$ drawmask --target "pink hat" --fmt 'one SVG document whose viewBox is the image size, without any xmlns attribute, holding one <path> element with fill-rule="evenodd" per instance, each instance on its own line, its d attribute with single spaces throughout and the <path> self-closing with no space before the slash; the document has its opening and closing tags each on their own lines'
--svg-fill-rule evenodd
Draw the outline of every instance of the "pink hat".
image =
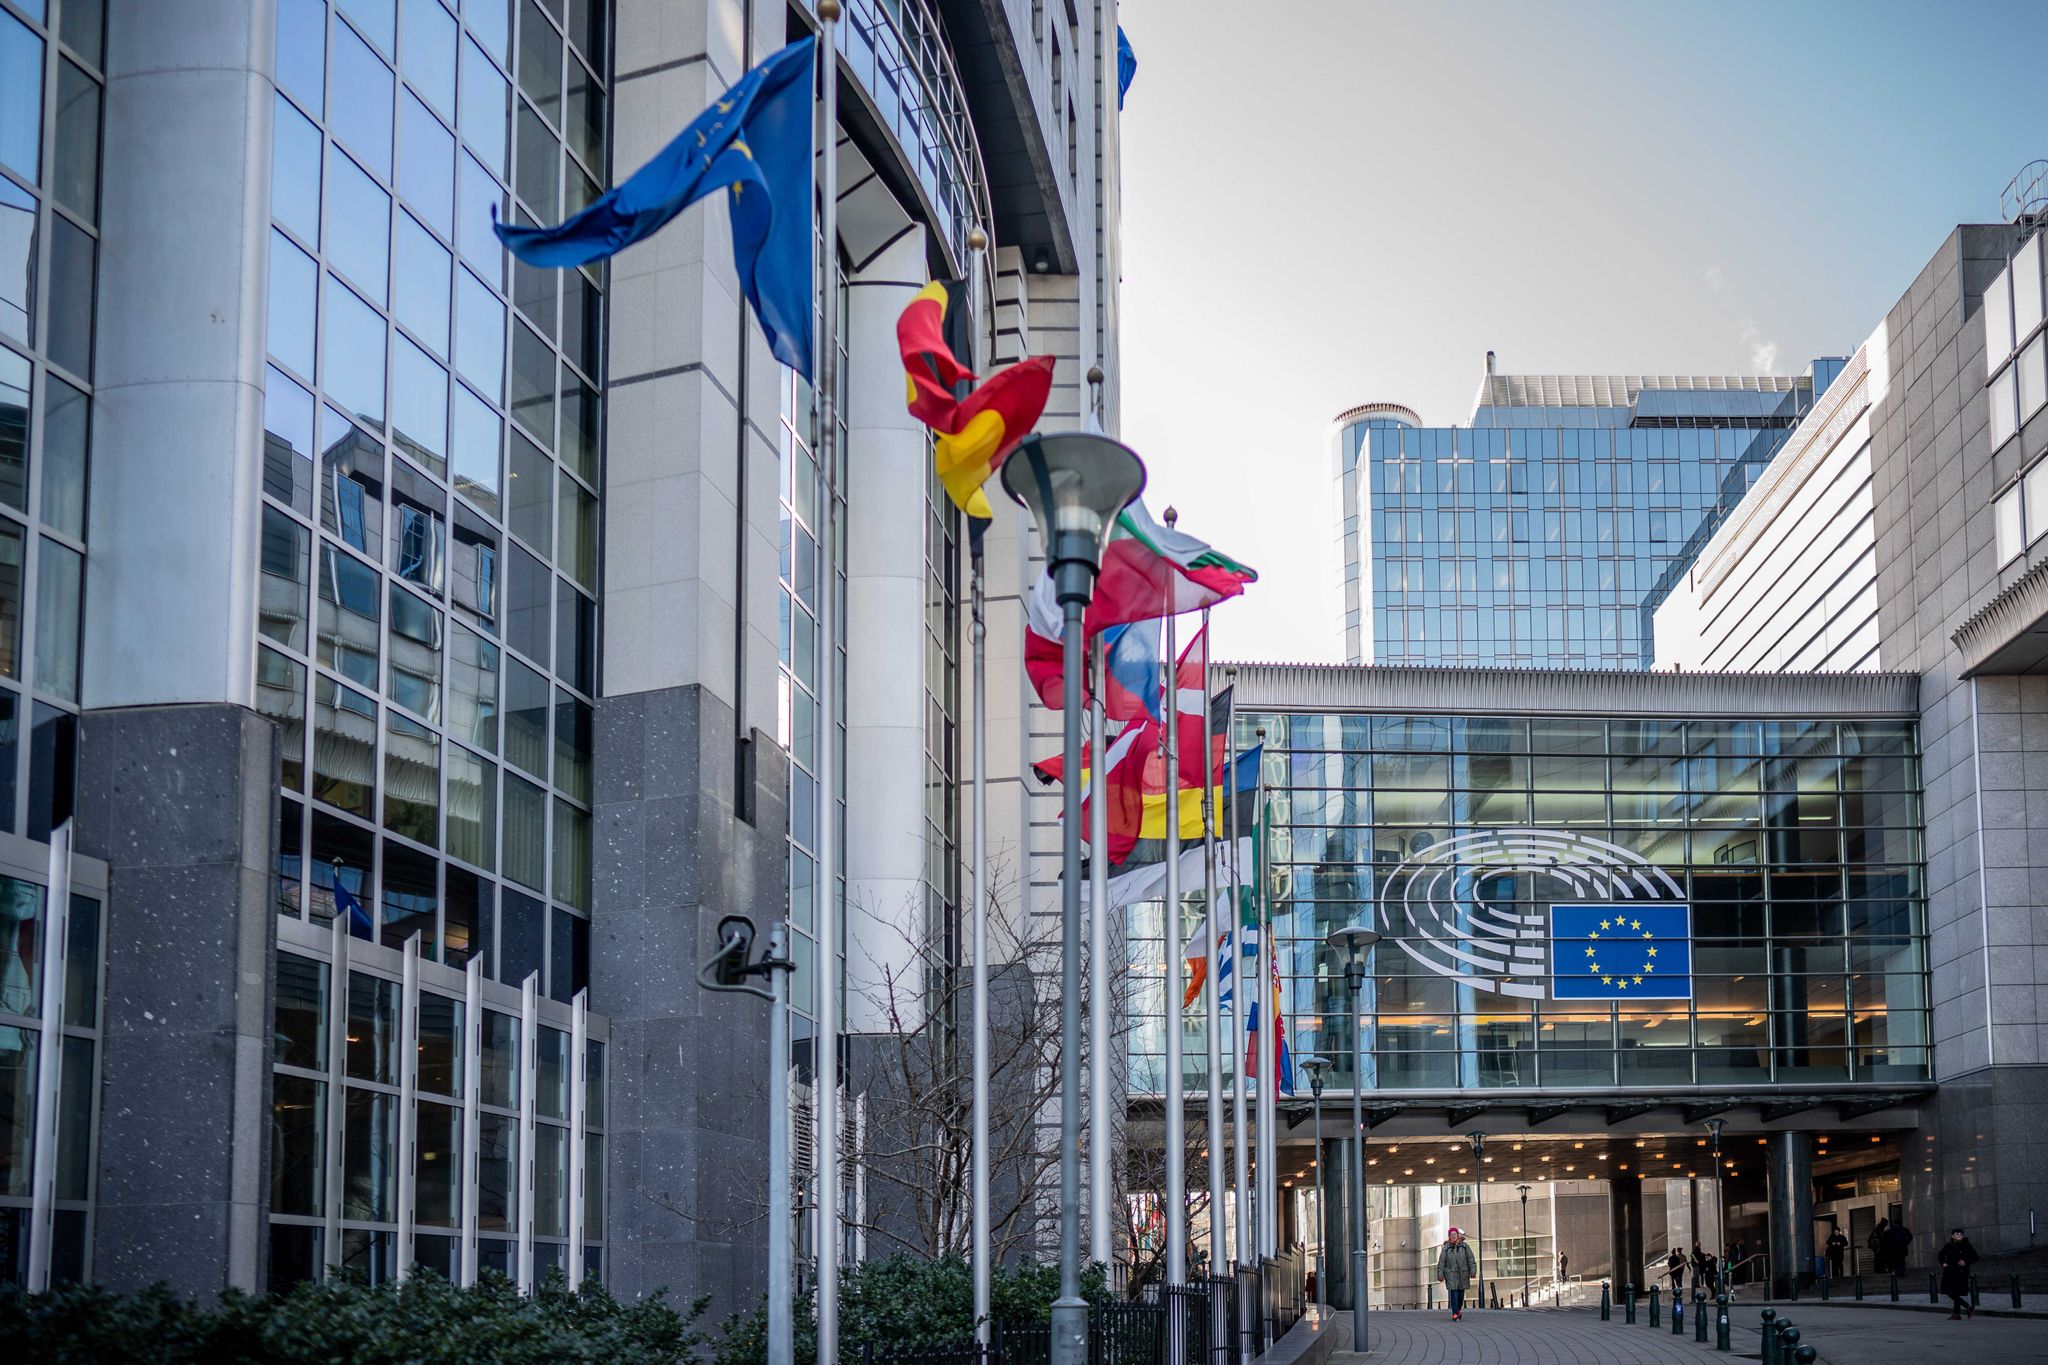
<svg viewBox="0 0 2048 1365">
<path fill-rule="evenodd" d="M 1462 1235 L 1461 1230 L 1454 1226 L 1448 1229 L 1448 1235 Z"/>
</svg>

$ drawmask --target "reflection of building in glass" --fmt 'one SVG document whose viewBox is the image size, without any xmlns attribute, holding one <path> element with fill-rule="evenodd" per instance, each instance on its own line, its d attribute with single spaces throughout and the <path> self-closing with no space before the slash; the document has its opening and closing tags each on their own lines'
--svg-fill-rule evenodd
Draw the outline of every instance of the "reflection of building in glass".
<svg viewBox="0 0 2048 1365">
<path fill-rule="evenodd" d="M 1346 571 L 1346 655 L 1355 664 L 1635 668 L 1645 662 L 1639 605 L 1717 502 L 1736 502 L 1842 363 L 1823 359 L 1801 377 L 1499 375 L 1490 354 L 1470 424 L 1431 429 L 1394 404 L 1368 404 L 1339 415 L 1334 428 Z"/>
</svg>

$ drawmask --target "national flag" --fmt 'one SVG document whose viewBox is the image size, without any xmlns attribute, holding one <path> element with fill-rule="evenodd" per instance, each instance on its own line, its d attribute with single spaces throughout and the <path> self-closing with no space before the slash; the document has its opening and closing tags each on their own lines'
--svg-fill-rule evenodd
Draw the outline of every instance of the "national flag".
<svg viewBox="0 0 2048 1365">
<path fill-rule="evenodd" d="M 1117 44 L 1117 106 L 1120 113 L 1123 109 L 1125 98 L 1134 78 L 1137 67 L 1135 55 L 1123 29 L 1118 25 L 1116 30 Z"/>
<path fill-rule="evenodd" d="M 1239 902 L 1245 907 L 1240 916 L 1238 934 L 1241 956 L 1256 956 L 1258 930 L 1250 896 L 1251 886 L 1238 872 L 1252 863 L 1251 807 L 1256 798 L 1256 778 L 1261 756 L 1257 749 L 1239 759 L 1231 799 L 1240 811 L 1240 828 L 1247 834 L 1233 843 L 1223 839 L 1213 849 L 1217 886 L 1239 888 Z M 1106 902 L 1112 909 L 1159 898 L 1165 879 L 1165 846 L 1162 839 L 1133 843 L 1122 851 L 1120 867 L 1108 878 Z M 1203 875 L 1204 845 L 1197 843 L 1183 847 L 1180 869 L 1183 884 L 1195 885 Z M 1228 816 L 1219 813 L 1218 836 L 1227 836 L 1230 828 Z"/>
<path fill-rule="evenodd" d="M 1103 704 L 1107 718 L 1122 721 L 1164 719 L 1164 708 L 1160 697 L 1163 656 L 1162 620 L 1154 619 L 1113 627 L 1103 633 L 1104 653 Z"/>
<path fill-rule="evenodd" d="M 734 257 L 742 289 L 777 359 L 807 378 L 813 378 L 813 247 L 815 38 L 807 38 L 785 47 L 753 69 L 632 176 L 565 221 L 549 228 L 493 223 L 497 235 L 511 253 L 531 266 L 566 268 L 609 257 L 658 231 L 690 204 L 718 190 L 728 189 Z"/>
<path fill-rule="evenodd" d="M 948 298 L 944 285 L 935 281 L 924 287 L 898 318 L 897 335 L 907 378 L 908 411 L 935 432 L 935 469 L 950 498 L 971 518 L 990 519 L 993 512 L 982 487 L 1038 421 L 1049 397 L 1054 365 L 1052 357 L 1031 357 L 996 372 L 963 398 L 954 398 L 955 386 L 976 376 L 954 356 L 944 337 L 944 319 Z"/>
<path fill-rule="evenodd" d="M 1292 1094 L 1294 1089 L 1293 1061 L 1286 1036 L 1276 955 L 1269 955 L 1269 987 L 1265 1002 L 1267 1015 L 1273 1020 L 1271 1053 L 1275 1060 L 1279 1093 Z M 1260 1003 L 1255 1000 L 1249 1012 L 1248 1031 L 1251 1035 L 1247 1049 L 1245 1075 L 1256 1079 L 1260 1074 L 1259 1057 L 1266 1049 L 1260 1045 Z"/>
<path fill-rule="evenodd" d="M 349 933 L 356 938 L 374 939 L 374 928 L 371 918 L 354 894 L 342 882 L 342 865 L 337 861 L 332 867 L 331 884 L 335 915 L 346 917 Z"/>
<path fill-rule="evenodd" d="M 1254 570 L 1227 557 L 1206 542 L 1155 521 L 1141 500 L 1133 500 L 1116 518 L 1105 550 L 1093 598 L 1086 615 L 1086 632 L 1092 637 L 1117 624 L 1198 610 L 1238 595 L 1258 577 Z"/>
<path fill-rule="evenodd" d="M 1025 625 L 1025 667 L 1028 678 L 1043 707 L 1056 712 L 1063 710 L 1064 660 L 1064 620 L 1049 574 L 1042 574 L 1023 598 Z M 1086 685 L 1084 677 L 1084 702 L 1086 698 Z"/>
<path fill-rule="evenodd" d="M 1657 902 L 1553 904 L 1550 909 L 1553 998 L 1564 1000 L 1691 999 L 1693 995 L 1690 955 L 1692 937 L 1689 905 Z"/>
</svg>

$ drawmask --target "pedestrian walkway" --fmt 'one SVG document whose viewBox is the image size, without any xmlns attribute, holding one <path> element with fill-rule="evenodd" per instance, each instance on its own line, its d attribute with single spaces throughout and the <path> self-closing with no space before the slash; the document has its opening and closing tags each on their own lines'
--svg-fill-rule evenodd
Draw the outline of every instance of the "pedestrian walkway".
<svg viewBox="0 0 2048 1365">
<path fill-rule="evenodd" d="M 1758 1360 L 1760 1352 L 1760 1310 L 1746 1305 L 1731 1316 L 1732 1351 L 1724 1354 L 1695 1341 L 1690 1320 L 1683 1335 L 1672 1335 L 1667 1325 L 1651 1330 L 1644 1312 L 1636 1325 L 1600 1320 L 1596 1309 L 1470 1310 L 1455 1324 L 1444 1311 L 1382 1310 L 1370 1315 L 1370 1352 L 1337 1352 L 1331 1365 L 1709 1365 L 1714 1361 Z M 1801 1328 L 1802 1343 L 1817 1347 L 1820 1365 L 1924 1365 L 1938 1353 L 1952 1351 L 1971 1365 L 2037 1365 L 2048 1358 L 2048 1324 L 2035 1320 L 1979 1318 L 1961 1323 L 1921 1313 L 1880 1313 L 1868 1308 L 1801 1303 L 1777 1306 Z"/>
</svg>

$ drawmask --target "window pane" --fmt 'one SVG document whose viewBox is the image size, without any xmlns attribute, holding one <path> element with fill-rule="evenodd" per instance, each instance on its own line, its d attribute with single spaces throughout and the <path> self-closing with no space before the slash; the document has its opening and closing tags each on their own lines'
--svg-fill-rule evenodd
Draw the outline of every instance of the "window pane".
<svg viewBox="0 0 2048 1365">
<path fill-rule="evenodd" d="M 563 581 L 557 584 L 557 608 L 555 672 L 577 690 L 589 693 L 595 692 L 595 633 L 596 615 L 594 602 Z"/>
<path fill-rule="evenodd" d="M 44 536 L 38 565 L 36 683 L 41 689 L 69 702 L 78 700 L 78 664 L 83 558 L 78 552 Z"/>
<path fill-rule="evenodd" d="M 545 454 L 515 428 L 511 435 L 509 528 L 544 555 L 551 553 L 553 522 L 551 514 L 551 496 L 555 475 L 554 467 Z"/>
<path fill-rule="evenodd" d="M 370 697 L 324 677 L 315 676 L 314 795 L 323 802 L 364 818 L 370 818 L 375 756 L 375 703 Z"/>
<path fill-rule="evenodd" d="M 330 407 L 322 407 L 322 450 L 321 522 L 324 529 L 337 535 L 343 542 L 373 558 L 380 556 L 382 547 L 383 446 Z"/>
<path fill-rule="evenodd" d="M 307 1078 L 278 1073 L 273 1079 L 273 1112 L 271 1154 L 271 1208 L 276 1214 L 319 1215 L 323 1210 L 325 1111 L 325 1083 Z"/>
<path fill-rule="evenodd" d="M 0 349 L 0 500 L 20 510 L 26 510 L 28 443 L 30 432 L 30 396 L 31 368 L 27 360 L 7 350 Z"/>
<path fill-rule="evenodd" d="M 523 0 L 521 5 L 518 74 L 520 89 L 551 122 L 558 122 L 560 111 L 562 44 L 560 37 L 532 0 Z"/>
<path fill-rule="evenodd" d="M 60 11 L 60 36 L 66 45 L 96 66 L 103 64 L 104 0 L 66 0 Z"/>
<path fill-rule="evenodd" d="M 419 1002 L 419 1057 L 417 1083 L 421 1091 L 458 1098 L 462 1090 L 462 1046 L 464 1003 L 454 998 L 422 990 Z"/>
<path fill-rule="evenodd" d="M 398 188 L 401 196 L 444 236 L 452 235 L 453 222 L 454 136 L 409 92 L 401 98 L 399 179 Z M 437 0 L 425 0 L 428 6 L 438 10 Z"/>
<path fill-rule="evenodd" d="M 392 379 L 392 438 L 395 446 L 437 477 L 445 473 L 448 417 L 448 372 L 410 341 L 402 337 L 396 340 Z"/>
<path fill-rule="evenodd" d="M 558 798 L 554 803 L 553 892 L 555 899 L 578 909 L 588 909 L 591 883 L 591 832 L 589 815 Z M 566 996 L 558 994 L 556 998 L 567 1000 Z"/>
<path fill-rule="evenodd" d="M 31 184 L 40 182 L 40 152 L 43 62 L 43 41 L 18 20 L 0 11 L 0 161 Z"/>
<path fill-rule="evenodd" d="M 520 1053 L 519 1044 L 520 1020 L 514 1016 L 486 1010 L 480 1039 L 482 1068 L 480 1080 L 480 1102 L 484 1105 L 507 1109 L 516 1108 L 519 1102 Z"/>
<path fill-rule="evenodd" d="M 496 810 L 496 767 L 457 746 L 449 746 L 447 762 L 448 812 L 448 854 L 487 869 L 495 866 Z"/>
<path fill-rule="evenodd" d="M 90 1197 L 92 1181 L 91 1140 L 96 1091 L 94 1061 L 95 1043 L 87 1038 L 65 1037 L 62 1043 L 57 1145 L 56 1198 L 82 1201 Z M 58 1212 L 58 1242 L 52 1252 L 62 1263 L 65 1211 Z M 82 1266 L 68 1271 L 58 1270 L 54 1273 L 61 1279 L 82 1279 Z M 83 1213 L 73 1213 L 68 1216 L 83 1220 Z"/>
<path fill-rule="evenodd" d="M 568 1118 L 569 1034 L 541 1025 L 537 1050 L 536 1110 L 542 1118 L 563 1119 Z"/>
<path fill-rule="evenodd" d="M 516 546 L 509 548 L 508 606 L 506 639 L 513 647 L 545 667 L 550 657 L 550 632 L 549 599 L 552 587 L 552 578 L 545 566 Z"/>
<path fill-rule="evenodd" d="M 501 848 L 504 873 L 513 880 L 536 891 L 544 888 L 547 829 L 547 798 L 539 789 L 507 773 L 504 786 L 504 835 Z M 539 956 L 536 930 L 535 967 Z"/>
<path fill-rule="evenodd" d="M 55 152 L 51 188 L 55 200 L 88 222 L 96 222 L 101 110 L 101 86 L 67 60 L 59 60 L 58 67 Z"/>
<path fill-rule="evenodd" d="M 593 720 L 591 706 L 557 689 L 555 705 L 555 786 L 587 805 L 591 800 L 592 781 L 591 766 Z"/>
<path fill-rule="evenodd" d="M 259 712 L 280 724 L 281 785 L 290 790 L 302 791 L 304 786 L 305 700 L 305 667 L 272 649 L 258 648 L 256 701 Z"/>
<path fill-rule="evenodd" d="M 330 265 L 341 272 L 366 296 L 380 304 L 386 301 L 390 234 L 390 197 L 348 156 L 338 156 L 333 163 L 327 199 L 327 252 Z"/>
<path fill-rule="evenodd" d="M 497 296 L 465 269 L 457 277 L 455 360 L 457 370 L 491 400 L 497 401 L 502 398 L 505 356 L 505 308 Z"/>
<path fill-rule="evenodd" d="M 501 63 L 510 61 L 510 13 L 513 0 L 465 0 L 464 16 L 478 39 Z"/>
<path fill-rule="evenodd" d="M 395 1134 L 396 1096 L 350 1088 L 347 1093 L 344 1138 L 344 1190 L 342 1200 L 342 1216 L 352 1220 L 390 1222 L 395 1216 Z M 349 1033 L 356 1034 L 356 1021 L 352 1010 Z M 353 1068 L 354 1044 L 351 1048 L 351 1074 L 357 1074 Z M 351 982 L 368 979 L 355 975 Z"/>
<path fill-rule="evenodd" d="M 559 545 L 556 563 L 581 584 L 595 592 L 597 559 L 597 500 L 566 474 L 559 475 Z"/>
<path fill-rule="evenodd" d="M 17 679 L 21 678 L 20 655 L 22 600 L 24 573 L 24 535 L 12 522 L 0 521 L 0 674 Z"/>
<path fill-rule="evenodd" d="M 428 1226 L 455 1227 L 459 1221 L 461 1192 L 464 1178 L 461 1166 L 459 1110 L 453 1106 L 423 1101 L 419 1103 L 415 1170 L 418 1222 Z"/>
<path fill-rule="evenodd" d="M 2016 363 L 2020 417 L 2021 422 L 2027 420 L 2048 401 L 2048 334 L 2042 334 L 2027 346 Z"/>
<path fill-rule="evenodd" d="M 485 930 L 488 922 L 483 913 L 482 898 L 490 894 L 490 887 L 473 874 L 452 866 L 445 868 L 445 892 L 443 910 L 444 934 L 444 960 L 450 967 L 463 968 L 477 955 L 479 942 L 479 932 Z M 453 844 L 455 813 L 450 809 L 450 839 Z M 451 807 L 455 799 L 451 785 Z"/>
<path fill-rule="evenodd" d="M 2037 233 L 2026 241 L 2016 254 L 2010 268 L 2014 305 L 2014 336 L 2023 339 L 2043 320 L 2043 280 L 2042 259 L 2044 248 L 2042 237 Z"/>
<path fill-rule="evenodd" d="M 424 844 L 438 847 L 439 775 L 439 741 L 431 729 L 394 711 L 386 710 L 384 827 Z M 385 872 L 387 914 L 392 901 L 392 861 L 387 853 Z M 431 953 L 435 938 L 430 921 L 417 926 L 427 935 L 427 951 Z M 432 897 L 431 864 L 425 882 L 427 896 Z M 391 938 L 387 930 L 387 944 L 403 941 Z"/>
<path fill-rule="evenodd" d="M 496 646 L 458 623 L 452 629 L 452 647 L 450 652 L 448 725 L 450 734 L 491 754 L 497 751 L 497 693 L 500 654 Z"/>
<path fill-rule="evenodd" d="M 562 372 L 563 386 L 563 416 L 560 453 L 563 463 L 594 486 L 598 480 L 598 426 L 599 400 L 596 391 L 565 368 Z"/>
<path fill-rule="evenodd" d="M 477 1224 L 482 1231 L 515 1231 L 518 1121 L 506 1116 L 484 1114 L 480 1120 L 478 1161 Z"/>
<path fill-rule="evenodd" d="M 394 45 L 395 0 L 337 0 L 338 8 L 349 16 L 373 42 L 388 52 Z"/>
<path fill-rule="evenodd" d="M 0 975 L 0 1011 L 32 1018 L 40 1015 L 41 975 L 41 956 L 44 892 L 35 884 L 15 878 L 0 876 L 0 941 L 8 944 L 9 971 Z M 29 1083 L 32 1094 L 34 1067 L 29 1065 Z"/>
<path fill-rule="evenodd" d="M 302 653 L 306 648 L 311 532 L 294 520 L 267 506 L 263 511 L 259 600 L 259 629 L 264 636 Z"/>
<path fill-rule="evenodd" d="M 98 969 L 100 957 L 100 906 L 98 902 L 82 895 L 72 895 L 67 940 L 67 981 L 64 1008 L 65 1023 L 76 1027 L 93 1028 L 98 1024 Z"/>
<path fill-rule="evenodd" d="M 72 373 L 88 378 L 92 375 L 96 270 L 96 244 L 85 232 L 61 217 L 50 217 L 50 283 L 45 344 L 49 359 Z"/>
<path fill-rule="evenodd" d="M 1984 293 L 1982 303 L 1986 342 L 1986 372 L 1990 373 L 1998 370 L 2014 347 L 2011 311 L 2011 271 L 2009 267 L 1998 275 Z"/>
<path fill-rule="evenodd" d="M 554 223 L 560 215 L 561 151 L 555 135 L 523 101 L 517 113 L 518 141 L 518 162 L 514 189 L 528 210 L 542 223 Z"/>
<path fill-rule="evenodd" d="M 562 345 L 567 359 L 593 379 L 601 378 L 602 324 L 602 294 L 581 270 L 563 272 Z"/>
<path fill-rule="evenodd" d="M 326 13 L 322 0 L 277 0 L 276 83 L 317 116 L 324 113 L 325 41 Z"/>
<path fill-rule="evenodd" d="M 321 551 L 320 603 L 317 648 L 319 662 L 365 687 L 374 688 L 378 685 L 378 634 L 380 582 L 376 570 L 325 544 Z"/>
<path fill-rule="evenodd" d="M 548 778 L 548 713 L 550 690 L 546 678 L 513 658 L 506 661 L 505 756 L 509 762 L 542 781 Z"/>
<path fill-rule="evenodd" d="M 495 180 L 470 155 L 459 157 L 460 195 L 455 242 L 463 259 L 494 284 L 502 284 L 505 253 L 493 230 L 492 210 L 494 206 L 504 214 L 504 193 Z"/>
<path fill-rule="evenodd" d="M 276 100 L 276 119 L 273 144 L 273 217 L 309 244 L 319 246 L 321 176 L 323 144 L 319 129 L 287 100 L 281 97 Z"/>
<path fill-rule="evenodd" d="M 531 975 L 539 972 L 543 965 L 545 929 L 545 907 L 541 902 L 506 887 L 502 892 L 499 980 L 517 988 Z M 509 840 L 514 826 L 508 817 L 506 832 Z M 515 779 L 508 779 L 508 785 L 525 787 Z"/>
<path fill-rule="evenodd" d="M 60 801 L 68 810 L 74 800 L 78 718 L 74 713 L 38 701 L 33 703 L 30 753 L 27 834 L 33 840 L 47 843 L 53 824 L 53 815 Z M 59 791 L 60 782 L 67 788 Z"/>
<path fill-rule="evenodd" d="M 391 669 L 388 696 L 416 714 L 433 721 L 439 718 L 439 680 L 443 619 L 440 611 L 393 583 L 389 588 L 390 611 Z"/>
<path fill-rule="evenodd" d="M 566 272 L 560 269 L 535 267 L 513 258 L 513 301 L 524 317 L 552 341 L 557 335 L 557 309 L 561 280 Z"/>
<path fill-rule="evenodd" d="M 453 115 L 456 74 L 457 33 L 454 21 L 436 0 L 403 0 L 402 69 L 406 79 L 445 114 Z"/>
<path fill-rule="evenodd" d="M 446 355 L 449 346 L 450 316 L 449 311 L 451 256 L 410 214 L 400 213 L 396 220 L 396 253 L 393 306 L 396 319 L 436 353 Z"/>
<path fill-rule="evenodd" d="M 28 307 L 33 291 L 36 200 L 4 178 L 0 178 L 0 334 L 25 343 L 30 335 Z"/>
<path fill-rule="evenodd" d="M 540 1236 L 560 1237 L 566 1235 L 568 1133 L 565 1128 L 544 1124 L 535 1128 L 534 1201 L 535 1233 Z"/>
<path fill-rule="evenodd" d="M 314 375 L 314 328 L 317 269 L 313 260 L 279 232 L 271 232 L 267 333 L 269 353 L 284 365 L 309 378 Z"/>
<path fill-rule="evenodd" d="M 78 539 L 84 536 L 87 483 L 87 451 L 90 402 L 86 395 L 59 379 L 47 377 L 44 398 L 45 414 L 41 474 L 41 516 L 45 525 Z"/>
<path fill-rule="evenodd" d="M 347 93 L 339 98 L 327 121 L 331 131 L 380 180 L 389 182 L 391 175 L 393 77 L 389 68 L 344 25 L 335 25 L 332 60 L 335 90 Z"/>
<path fill-rule="evenodd" d="M 566 128 L 568 145 L 587 167 L 601 174 L 604 168 L 603 141 L 604 119 L 604 95 L 596 80 L 582 62 L 572 59 L 567 64 L 569 80 Z"/>
<path fill-rule="evenodd" d="M 542 339 L 524 325 L 513 327 L 513 364 L 510 405 L 512 414 L 531 433 L 543 448 L 552 447 L 554 440 L 554 385 L 557 368 L 553 352 Z"/>
<path fill-rule="evenodd" d="M 292 953 L 278 953 L 274 1013 L 274 1060 L 279 1064 L 317 1071 L 326 1069 L 326 1029 L 325 1025 L 327 965 Z"/>
<path fill-rule="evenodd" d="M 506 175 L 507 132 L 509 91 L 502 76 L 473 42 L 465 42 L 462 53 L 460 108 L 458 124 L 464 138 L 485 166 L 501 179 Z"/>
<path fill-rule="evenodd" d="M 397 1085 L 398 1027 L 398 983 L 353 970 L 349 975 L 346 1074 L 351 1078 L 389 1085 Z"/>
<path fill-rule="evenodd" d="M 493 517 L 500 515 L 500 476 L 499 467 L 502 424 L 495 410 L 477 398 L 464 386 L 458 384 L 455 389 L 453 448 L 453 479 L 456 491 Z"/>
<path fill-rule="evenodd" d="M 324 326 L 326 369 L 322 383 L 329 397 L 353 416 L 375 427 L 382 427 L 385 411 L 386 327 L 383 318 L 331 275 L 324 291 Z"/>
</svg>

